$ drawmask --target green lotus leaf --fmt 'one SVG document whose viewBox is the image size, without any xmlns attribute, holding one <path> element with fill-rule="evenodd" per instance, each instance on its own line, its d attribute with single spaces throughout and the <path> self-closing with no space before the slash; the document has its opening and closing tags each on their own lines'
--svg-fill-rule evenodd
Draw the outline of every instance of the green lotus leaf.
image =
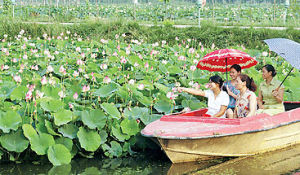
<svg viewBox="0 0 300 175">
<path fill-rule="evenodd" d="M 131 120 L 132 119 L 136 119 L 140 118 L 145 115 L 149 115 L 149 109 L 147 108 L 135 107 L 130 110 L 132 111 L 129 111 L 127 107 L 124 111 L 125 118 L 126 117 Z"/>
<path fill-rule="evenodd" d="M 86 111 L 82 111 L 81 118 L 83 123 L 89 127 L 91 129 L 99 128 L 98 129 L 100 130 L 105 126 L 107 118 L 102 110 L 96 109 L 97 110 Z"/>
<path fill-rule="evenodd" d="M 41 107 L 46 111 L 51 112 L 56 112 L 62 110 L 64 108 L 65 102 L 64 104 L 61 100 L 55 99 L 43 98 L 40 103 Z"/>
<path fill-rule="evenodd" d="M 36 131 L 32 126 L 33 125 L 28 124 L 24 124 L 22 127 L 23 131 L 25 137 L 30 141 L 34 139 L 39 137 L 39 136 Z"/>
<path fill-rule="evenodd" d="M 123 133 L 124 133 L 130 136 L 137 134 L 140 130 L 139 126 L 136 120 L 130 120 L 127 118 L 125 118 L 121 123 L 120 125 Z"/>
<path fill-rule="evenodd" d="M 20 125 L 22 121 L 22 119 L 20 115 L 15 111 L 10 110 L 5 113 L 0 111 L 0 129 L 5 133 L 9 133 L 11 129 L 12 130 L 16 131 Z"/>
<path fill-rule="evenodd" d="M 143 61 L 137 56 L 130 56 L 128 59 L 128 60 L 131 65 L 135 65 L 133 64 L 137 63 L 141 66 L 143 66 Z"/>
<path fill-rule="evenodd" d="M 73 141 L 71 139 L 64 137 L 60 137 L 56 139 L 55 140 L 56 144 L 61 144 L 65 146 L 69 151 L 72 151 L 73 145 Z"/>
<path fill-rule="evenodd" d="M 111 158 L 116 157 L 120 157 L 122 155 L 122 151 L 123 151 L 121 146 L 118 142 L 114 141 L 110 142 L 111 146 L 110 148 L 107 144 L 104 144 L 102 147 L 102 148 L 105 153 L 105 155 L 109 156 Z"/>
<path fill-rule="evenodd" d="M 68 110 L 64 110 L 64 109 L 54 114 L 54 121 L 55 125 L 59 126 L 65 124 L 66 124 L 72 120 L 72 115 L 73 115 L 72 111 Z"/>
<path fill-rule="evenodd" d="M 105 143 L 107 140 L 108 135 L 105 130 L 101 130 L 99 134 L 101 138 L 101 144 Z"/>
<path fill-rule="evenodd" d="M 53 129 L 52 123 L 50 121 L 46 120 L 45 121 L 45 126 L 49 134 L 58 136 L 60 135 L 56 133 Z"/>
<path fill-rule="evenodd" d="M 97 131 L 86 129 L 84 127 L 80 127 L 78 132 L 77 135 L 78 138 L 81 146 L 83 148 L 87 151 L 91 151 L 92 152 L 96 151 L 99 147 L 101 142 L 101 138 Z"/>
<path fill-rule="evenodd" d="M 122 133 L 121 129 L 119 125 L 112 127 L 112 133 L 114 137 L 117 137 L 115 138 L 122 142 L 124 142 L 124 141 L 129 139 L 130 137 L 130 136 L 123 133 Z"/>
<path fill-rule="evenodd" d="M 28 146 L 29 142 L 24 136 L 20 128 L 18 131 L 14 132 L 10 132 L 9 134 L 5 134 L 0 137 L 0 140 L 1 144 L 6 150 L 11 151 L 18 152 L 20 153 L 24 151 Z"/>
<path fill-rule="evenodd" d="M 42 119 L 42 121 L 38 121 L 40 122 L 36 125 L 36 129 L 39 134 L 42 133 L 48 133 L 48 131 L 45 125 L 45 123 Z"/>
<path fill-rule="evenodd" d="M 102 109 L 114 118 L 119 119 L 121 116 L 120 112 L 118 110 L 115 106 L 114 104 L 110 103 L 102 103 L 101 105 Z"/>
<path fill-rule="evenodd" d="M 192 110 L 196 110 L 206 106 L 206 104 L 196 99 L 192 100 L 183 100 L 182 102 L 182 106 L 184 107 L 188 107 Z"/>
<path fill-rule="evenodd" d="M 12 82 L 10 81 L 6 82 L 8 81 L 6 81 L 2 83 L 0 87 L 0 97 L 1 99 L 5 99 L 8 98 L 16 85 Z"/>
<path fill-rule="evenodd" d="M 47 152 L 48 158 L 51 163 L 55 166 L 61 166 L 59 165 L 69 164 L 71 161 L 71 156 L 70 152 L 64 145 L 60 144 L 56 144 L 54 145 L 49 147 L 48 151 Z"/>
<path fill-rule="evenodd" d="M 69 137 L 67 138 L 73 139 L 77 137 L 78 127 L 73 124 L 68 124 L 64 125 L 58 129 L 58 132 L 62 134 L 65 137 Z"/>
<path fill-rule="evenodd" d="M 125 88 L 127 87 L 121 87 L 123 88 L 119 88 L 117 92 L 117 95 L 121 97 L 122 100 L 126 102 L 130 100 L 130 95 L 127 89 Z"/>
<path fill-rule="evenodd" d="M 53 136 L 45 133 L 41 133 L 38 137 L 35 137 L 31 140 L 30 141 L 31 146 L 32 150 L 36 152 L 39 155 L 44 155 L 46 154 L 49 147 L 55 144 L 55 142 Z"/>
<path fill-rule="evenodd" d="M 98 175 L 102 174 L 97 167 L 89 167 L 85 169 L 83 173 L 80 174 L 82 175 Z"/>
<path fill-rule="evenodd" d="M 143 96 L 137 96 L 136 98 L 139 102 L 148 107 L 152 104 L 152 100 L 153 101 L 151 97 L 147 97 L 142 95 Z"/>
<path fill-rule="evenodd" d="M 170 113 L 172 109 L 172 105 L 170 101 L 163 99 L 161 100 L 159 100 L 154 106 L 155 109 L 160 113 Z"/>
<path fill-rule="evenodd" d="M 152 122 L 161 118 L 162 116 L 163 115 L 156 114 L 148 115 L 150 114 L 141 116 L 141 118 L 140 118 L 142 122 L 146 125 Z"/>
<path fill-rule="evenodd" d="M 107 97 L 109 96 L 114 92 L 118 90 L 118 87 L 119 85 L 115 83 L 110 83 L 110 84 L 100 87 L 99 89 L 94 92 L 94 95 L 102 97 Z"/>
<path fill-rule="evenodd" d="M 158 83 L 154 83 L 155 87 L 159 89 L 161 91 L 167 93 L 169 91 L 171 91 L 169 90 L 171 89 L 166 86 L 162 84 Z"/>
<path fill-rule="evenodd" d="M 169 66 L 167 69 L 170 74 L 179 74 L 183 71 L 177 66 Z"/>
<path fill-rule="evenodd" d="M 10 99 L 14 101 L 15 100 L 20 100 L 25 99 L 26 93 L 28 90 L 29 89 L 25 86 L 18 86 L 20 87 L 16 87 L 15 90 L 14 88 L 10 95 Z"/>
<path fill-rule="evenodd" d="M 73 173 L 71 173 L 72 165 L 70 164 L 64 164 L 66 165 L 54 166 L 52 167 L 48 173 L 48 175 L 69 175 Z"/>
<path fill-rule="evenodd" d="M 41 90 L 45 95 L 45 96 L 55 98 L 53 99 L 58 99 L 60 98 L 58 94 L 61 90 L 61 88 L 49 86 L 43 86 Z"/>
</svg>

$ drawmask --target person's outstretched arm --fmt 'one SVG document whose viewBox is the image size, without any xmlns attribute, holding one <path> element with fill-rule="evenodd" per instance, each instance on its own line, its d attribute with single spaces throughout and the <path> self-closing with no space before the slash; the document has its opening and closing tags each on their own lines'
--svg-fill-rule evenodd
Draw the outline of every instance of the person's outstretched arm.
<svg viewBox="0 0 300 175">
<path fill-rule="evenodd" d="M 202 90 L 198 89 L 186 88 L 182 87 L 178 87 L 178 91 L 180 92 L 184 92 L 194 95 L 201 96 L 205 96 L 205 92 Z"/>
</svg>

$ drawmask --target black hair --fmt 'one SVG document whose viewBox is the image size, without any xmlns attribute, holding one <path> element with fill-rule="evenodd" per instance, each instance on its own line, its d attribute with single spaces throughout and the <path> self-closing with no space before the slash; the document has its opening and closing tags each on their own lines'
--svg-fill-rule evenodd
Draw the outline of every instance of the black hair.
<svg viewBox="0 0 300 175">
<path fill-rule="evenodd" d="M 271 74 L 273 78 L 276 74 L 277 74 L 275 69 L 272 65 L 268 64 L 264 65 L 263 68 L 265 68 L 268 72 L 272 72 L 272 74 Z"/>
<path fill-rule="evenodd" d="M 233 64 L 230 68 L 231 70 L 233 68 L 234 69 L 238 72 L 241 72 L 241 66 L 237 64 Z"/>
<path fill-rule="evenodd" d="M 224 81 L 223 81 L 221 77 L 217 75 L 213 75 L 215 76 L 212 76 L 208 79 L 211 81 L 217 84 L 219 84 L 219 85 L 220 90 L 222 86 Z"/>
<path fill-rule="evenodd" d="M 244 74 L 240 74 L 239 76 L 242 82 L 246 82 L 246 87 L 251 91 L 255 92 L 257 88 L 257 87 L 253 79 L 248 76 L 249 75 Z"/>
</svg>

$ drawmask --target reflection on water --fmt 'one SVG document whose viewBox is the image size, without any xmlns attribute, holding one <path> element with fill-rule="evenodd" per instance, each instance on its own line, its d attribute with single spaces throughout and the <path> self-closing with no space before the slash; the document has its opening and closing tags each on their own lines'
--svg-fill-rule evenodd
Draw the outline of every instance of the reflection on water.
<svg viewBox="0 0 300 175">
<path fill-rule="evenodd" d="M 6 164 L 0 164 L 0 175 L 17 174 L 46 174 L 53 175 L 57 174 L 61 175 L 68 174 L 82 174 L 86 175 L 107 174 L 126 174 L 130 175 L 135 174 L 153 174 L 158 175 L 162 174 L 169 175 L 194 174 L 254 174 L 300 174 L 300 144 L 295 146 L 289 147 L 284 149 L 255 156 L 228 159 L 221 159 L 202 162 L 196 162 L 177 164 L 173 164 L 164 156 L 163 152 L 152 154 L 144 154 L 130 158 L 114 159 L 95 159 L 78 158 L 74 159 L 70 165 L 59 166 L 55 167 L 48 163 L 42 163 L 43 161 L 39 162 L 39 164 L 27 163 L 16 164 L 12 163 Z"/>
</svg>

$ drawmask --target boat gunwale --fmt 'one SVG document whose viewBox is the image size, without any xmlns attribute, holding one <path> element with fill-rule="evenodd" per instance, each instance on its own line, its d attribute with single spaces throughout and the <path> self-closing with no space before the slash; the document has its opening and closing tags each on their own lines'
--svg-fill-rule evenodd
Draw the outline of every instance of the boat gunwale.
<svg viewBox="0 0 300 175">
<path fill-rule="evenodd" d="M 196 137 L 185 137 L 167 136 L 160 136 L 150 135 L 146 135 L 141 132 L 141 135 L 145 137 L 154 137 L 164 139 L 169 139 L 186 140 L 202 139 L 213 138 L 224 137 L 228 136 L 239 135 L 251 133 L 260 132 L 269 130 L 285 126 L 291 124 L 295 123 L 300 122 L 300 120 L 297 120 L 289 122 L 285 123 L 282 123 L 278 125 L 269 128 L 265 128 L 256 130 L 250 130 L 242 132 L 231 133 L 227 134 L 216 134 L 208 136 Z"/>
</svg>

